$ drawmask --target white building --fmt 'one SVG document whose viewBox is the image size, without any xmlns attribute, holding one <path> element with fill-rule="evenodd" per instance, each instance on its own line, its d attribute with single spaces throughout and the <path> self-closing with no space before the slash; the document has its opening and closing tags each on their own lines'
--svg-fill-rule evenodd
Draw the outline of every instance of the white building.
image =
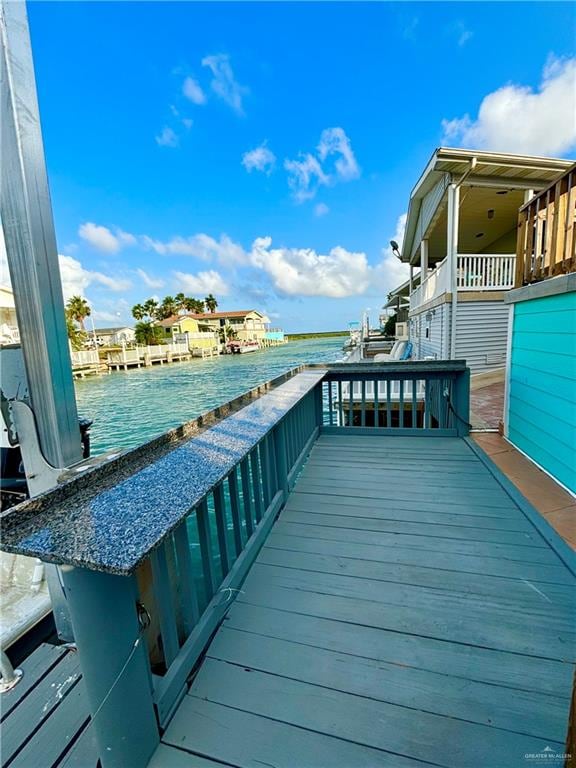
<svg viewBox="0 0 576 768">
<path fill-rule="evenodd" d="M 95 329 L 94 333 L 96 337 L 97 343 L 101 346 L 120 346 L 123 344 L 135 343 L 135 333 L 133 328 L 129 327 L 112 327 L 110 328 L 105 328 Z"/>
</svg>

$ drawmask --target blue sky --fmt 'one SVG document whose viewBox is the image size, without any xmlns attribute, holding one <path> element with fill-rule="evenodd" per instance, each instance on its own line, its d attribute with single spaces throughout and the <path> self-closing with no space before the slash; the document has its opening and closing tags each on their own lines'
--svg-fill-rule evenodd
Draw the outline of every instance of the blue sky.
<svg viewBox="0 0 576 768">
<path fill-rule="evenodd" d="M 81 292 L 91 301 L 98 326 L 128 322 L 132 305 L 149 297 L 184 292 L 201 297 L 213 291 L 223 309 L 256 307 L 268 311 L 273 323 L 291 331 L 343 329 L 368 306 L 375 316 L 387 293 L 405 274 L 386 246 L 391 238 L 400 239 L 410 191 L 434 149 L 442 144 L 574 157 L 576 130 L 570 108 L 574 79 L 574 6 L 568 3 L 184 3 L 38 3 L 28 5 L 45 147 L 65 293 Z"/>
</svg>

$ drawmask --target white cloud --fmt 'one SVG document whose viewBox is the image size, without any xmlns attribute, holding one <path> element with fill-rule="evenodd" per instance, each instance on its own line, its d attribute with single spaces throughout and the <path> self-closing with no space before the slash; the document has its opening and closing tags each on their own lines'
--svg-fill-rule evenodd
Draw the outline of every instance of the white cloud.
<svg viewBox="0 0 576 768">
<path fill-rule="evenodd" d="M 170 254 L 191 256 L 206 261 L 216 260 L 221 264 L 226 266 L 243 263 L 246 259 L 245 252 L 239 244 L 235 243 L 226 235 L 221 235 L 219 241 L 203 233 L 186 238 L 177 236 L 166 242 L 155 240 L 147 236 L 142 236 L 141 241 L 147 247 L 162 255 Z"/>
<path fill-rule="evenodd" d="M 323 130 L 317 149 L 317 155 L 301 153 L 296 160 L 285 159 L 284 167 L 288 174 L 288 184 L 292 192 L 293 198 L 300 203 L 314 198 L 320 186 L 331 186 L 341 181 L 345 182 L 360 177 L 360 169 L 351 147 L 350 141 L 342 127 L 334 127 Z M 332 167 L 328 167 L 327 160 L 335 155 L 335 160 Z"/>
<path fill-rule="evenodd" d="M 59 254 L 59 263 L 62 287 L 65 301 L 73 295 L 80 295 L 84 296 L 87 288 L 92 284 L 97 283 L 115 292 L 121 292 L 130 289 L 132 285 L 130 281 L 123 278 L 106 275 L 100 272 L 88 270 L 83 267 L 80 261 L 70 256 Z"/>
<path fill-rule="evenodd" d="M 137 244 L 137 239 L 134 235 L 117 228 L 113 231 L 106 226 L 98 225 L 92 222 L 86 222 L 80 225 L 78 232 L 79 236 L 96 249 L 106 253 L 117 253 L 121 248 L 133 246 Z"/>
<path fill-rule="evenodd" d="M 97 225 L 92 222 L 85 222 L 79 228 L 78 232 L 79 236 L 91 245 L 98 250 L 108 253 L 115 253 L 119 251 L 121 246 L 120 239 L 113 234 L 110 229 L 104 226 Z"/>
<path fill-rule="evenodd" d="M 165 126 L 159 135 L 154 138 L 159 146 L 164 146 L 174 148 L 179 146 L 179 139 L 177 135 L 173 129 L 167 126 Z"/>
<path fill-rule="evenodd" d="M 229 292 L 229 287 L 219 273 L 214 270 L 208 270 L 194 275 L 177 271 L 173 273 L 176 280 L 175 287 L 180 291 L 201 296 L 211 293 L 221 295 L 227 295 Z"/>
<path fill-rule="evenodd" d="M 326 204 L 321 202 L 317 204 L 314 208 L 314 215 L 317 217 L 321 217 L 329 213 L 329 208 Z"/>
<path fill-rule="evenodd" d="M 348 251 L 340 246 L 331 249 L 328 254 L 318 254 L 314 249 L 298 248 L 271 248 L 272 241 L 270 236 L 254 240 L 251 255 L 251 261 L 253 265 L 265 271 L 271 278 L 276 289 L 280 292 L 288 295 L 321 296 L 339 298 L 363 294 L 370 284 L 370 269 L 365 253 Z"/>
<path fill-rule="evenodd" d="M 155 278 L 151 276 L 142 269 L 138 268 L 136 271 L 137 273 L 145 284 L 147 286 L 153 289 L 159 289 L 165 286 L 165 281 L 160 278 Z"/>
<path fill-rule="evenodd" d="M 182 123 L 187 130 L 190 130 L 193 125 L 193 120 L 189 118 L 182 118 Z"/>
<path fill-rule="evenodd" d="M 321 162 L 331 155 L 335 155 L 339 156 L 335 162 L 336 175 L 342 180 L 347 181 L 360 177 L 360 170 L 350 144 L 349 138 L 341 127 L 327 128 L 322 133 L 318 149 L 318 154 Z"/>
<path fill-rule="evenodd" d="M 456 36 L 458 46 L 463 47 L 473 36 L 473 32 L 465 25 L 463 21 L 458 21 L 449 27 L 449 32 Z"/>
<path fill-rule="evenodd" d="M 561 60 L 551 57 L 543 70 L 542 81 L 537 91 L 526 85 L 507 84 L 484 97 L 475 120 L 468 115 L 450 120 L 443 120 L 442 125 L 444 132 L 443 143 L 456 143 L 466 147 L 531 154 L 555 155 L 567 152 L 576 147 L 576 58 Z"/>
<path fill-rule="evenodd" d="M 197 105 L 201 105 L 206 103 L 206 95 L 197 81 L 191 77 L 186 77 L 183 83 L 182 91 L 184 95 L 188 100 Z"/>
<path fill-rule="evenodd" d="M 229 60 L 229 56 L 225 54 L 215 54 L 217 55 L 206 56 L 202 61 L 202 66 L 208 67 L 214 76 L 211 82 L 211 87 L 214 93 L 225 102 L 237 113 L 241 115 L 244 114 L 242 101 L 243 97 L 248 91 L 236 81 Z"/>
<path fill-rule="evenodd" d="M 242 159 L 242 164 L 248 172 L 255 170 L 263 172 L 270 175 L 274 169 L 276 157 L 272 151 L 266 145 L 266 141 L 263 144 L 243 154 Z"/>
<path fill-rule="evenodd" d="M 319 185 L 328 185 L 331 179 L 326 175 L 317 159 L 311 154 L 300 155 L 301 159 L 295 160 L 285 160 L 284 167 L 288 174 L 288 184 L 292 192 L 293 198 L 298 202 L 303 202 L 315 197 Z"/>
</svg>

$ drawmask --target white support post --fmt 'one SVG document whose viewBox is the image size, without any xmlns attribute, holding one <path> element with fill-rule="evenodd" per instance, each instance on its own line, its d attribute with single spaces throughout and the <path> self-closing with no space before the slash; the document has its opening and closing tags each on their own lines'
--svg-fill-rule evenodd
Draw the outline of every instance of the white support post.
<svg viewBox="0 0 576 768">
<path fill-rule="evenodd" d="M 413 290 L 413 266 L 414 265 L 410 264 L 409 269 L 409 293 L 411 294 Z"/>
<path fill-rule="evenodd" d="M 453 183 L 448 188 L 447 237 L 447 252 L 449 272 L 449 283 L 452 296 L 451 305 L 449 359 L 454 359 L 456 355 L 456 330 L 457 308 L 457 265 L 458 243 L 459 215 L 459 203 L 460 193 L 459 186 Z"/>
<path fill-rule="evenodd" d="M 428 239 L 423 239 L 420 244 L 420 250 L 421 272 L 421 284 L 426 278 L 428 273 L 429 263 Z"/>
</svg>

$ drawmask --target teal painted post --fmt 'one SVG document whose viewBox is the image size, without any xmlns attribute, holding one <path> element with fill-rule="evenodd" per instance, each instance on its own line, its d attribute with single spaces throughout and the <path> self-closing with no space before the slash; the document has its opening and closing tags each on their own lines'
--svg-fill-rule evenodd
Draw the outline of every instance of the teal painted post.
<svg viewBox="0 0 576 768">
<path fill-rule="evenodd" d="M 378 391 L 379 384 L 378 380 L 373 380 L 374 394 L 374 422 L 373 426 L 379 427 L 379 389 Z"/>
<path fill-rule="evenodd" d="M 211 537 L 210 523 L 206 498 L 201 501 L 196 510 L 196 516 L 200 549 L 204 580 L 205 590 L 207 602 L 211 600 L 214 594 L 215 586 L 215 581 Z"/>
<path fill-rule="evenodd" d="M 242 492 L 243 506 L 246 526 L 247 538 L 250 538 L 253 532 L 253 524 L 252 505 L 250 487 L 249 474 L 248 457 L 245 457 L 242 461 L 240 467 L 241 474 Z"/>
<path fill-rule="evenodd" d="M 230 569 L 230 561 L 228 552 L 227 533 L 227 526 L 225 506 L 225 499 L 223 483 L 221 482 L 213 490 L 214 505 L 217 535 L 222 573 L 223 578 L 227 575 Z"/>
<path fill-rule="evenodd" d="M 258 453 L 260 460 L 264 505 L 264 511 L 268 508 L 272 497 L 271 490 L 271 485 L 270 470 L 267 451 L 267 437 L 264 437 L 258 445 Z"/>
<path fill-rule="evenodd" d="M 366 381 L 362 379 L 361 384 L 361 426 L 364 427 L 366 426 Z"/>
<path fill-rule="evenodd" d="M 344 414 L 343 403 L 342 386 L 342 382 L 338 380 L 338 397 L 339 419 L 339 425 L 340 427 L 344 426 Z"/>
<path fill-rule="evenodd" d="M 278 476 L 279 489 L 283 491 L 284 502 L 287 498 L 289 493 L 288 474 L 288 468 L 286 452 L 286 428 L 285 421 L 281 421 L 275 428 L 273 434 L 273 442 L 276 459 L 276 463 Z"/>
<path fill-rule="evenodd" d="M 314 388 L 315 419 L 316 426 L 321 427 L 323 426 L 323 382 L 319 382 Z M 298 451 L 295 458 L 296 458 L 299 452 Z"/>
<path fill-rule="evenodd" d="M 157 611 L 159 618 L 163 652 L 167 668 L 178 655 L 179 648 L 178 635 L 168 566 L 166 541 L 150 553 L 150 557 L 153 579 L 153 587 Z"/>
<path fill-rule="evenodd" d="M 468 368 L 463 371 L 458 373 L 454 382 L 452 390 L 453 394 L 453 405 L 455 413 L 455 426 L 458 436 L 462 437 L 469 435 L 470 405 L 470 371 Z"/>
<path fill-rule="evenodd" d="M 233 469 L 228 479 L 232 522 L 233 524 L 233 534 L 236 557 L 238 557 L 243 549 L 242 534 L 242 527 L 240 517 L 239 490 L 238 485 L 238 481 L 236 469 Z"/>
<path fill-rule="evenodd" d="M 118 576 L 71 567 L 61 568 L 64 588 L 70 611 L 83 679 L 92 717 L 91 727 L 95 732 L 102 768 L 145 768 L 159 741 L 159 731 L 153 705 L 151 677 L 145 641 L 141 635 L 136 611 L 137 593 L 135 577 Z"/>
<path fill-rule="evenodd" d="M 190 543 L 188 533 L 187 520 L 184 520 L 173 533 L 178 565 L 178 593 L 184 628 L 187 636 L 191 633 L 200 616 L 193 571 Z"/>
<path fill-rule="evenodd" d="M 254 448 L 250 455 L 252 478 L 255 506 L 256 523 L 259 523 L 263 516 L 262 497 L 262 493 L 259 462 L 258 461 L 258 450 Z"/>
<path fill-rule="evenodd" d="M 386 381 L 386 418 L 387 420 L 386 427 L 390 428 L 392 425 L 392 420 L 391 397 L 391 388 L 392 382 L 389 378 Z"/>
<path fill-rule="evenodd" d="M 400 379 L 399 382 L 399 427 L 402 428 L 404 427 L 404 379 Z"/>
</svg>

